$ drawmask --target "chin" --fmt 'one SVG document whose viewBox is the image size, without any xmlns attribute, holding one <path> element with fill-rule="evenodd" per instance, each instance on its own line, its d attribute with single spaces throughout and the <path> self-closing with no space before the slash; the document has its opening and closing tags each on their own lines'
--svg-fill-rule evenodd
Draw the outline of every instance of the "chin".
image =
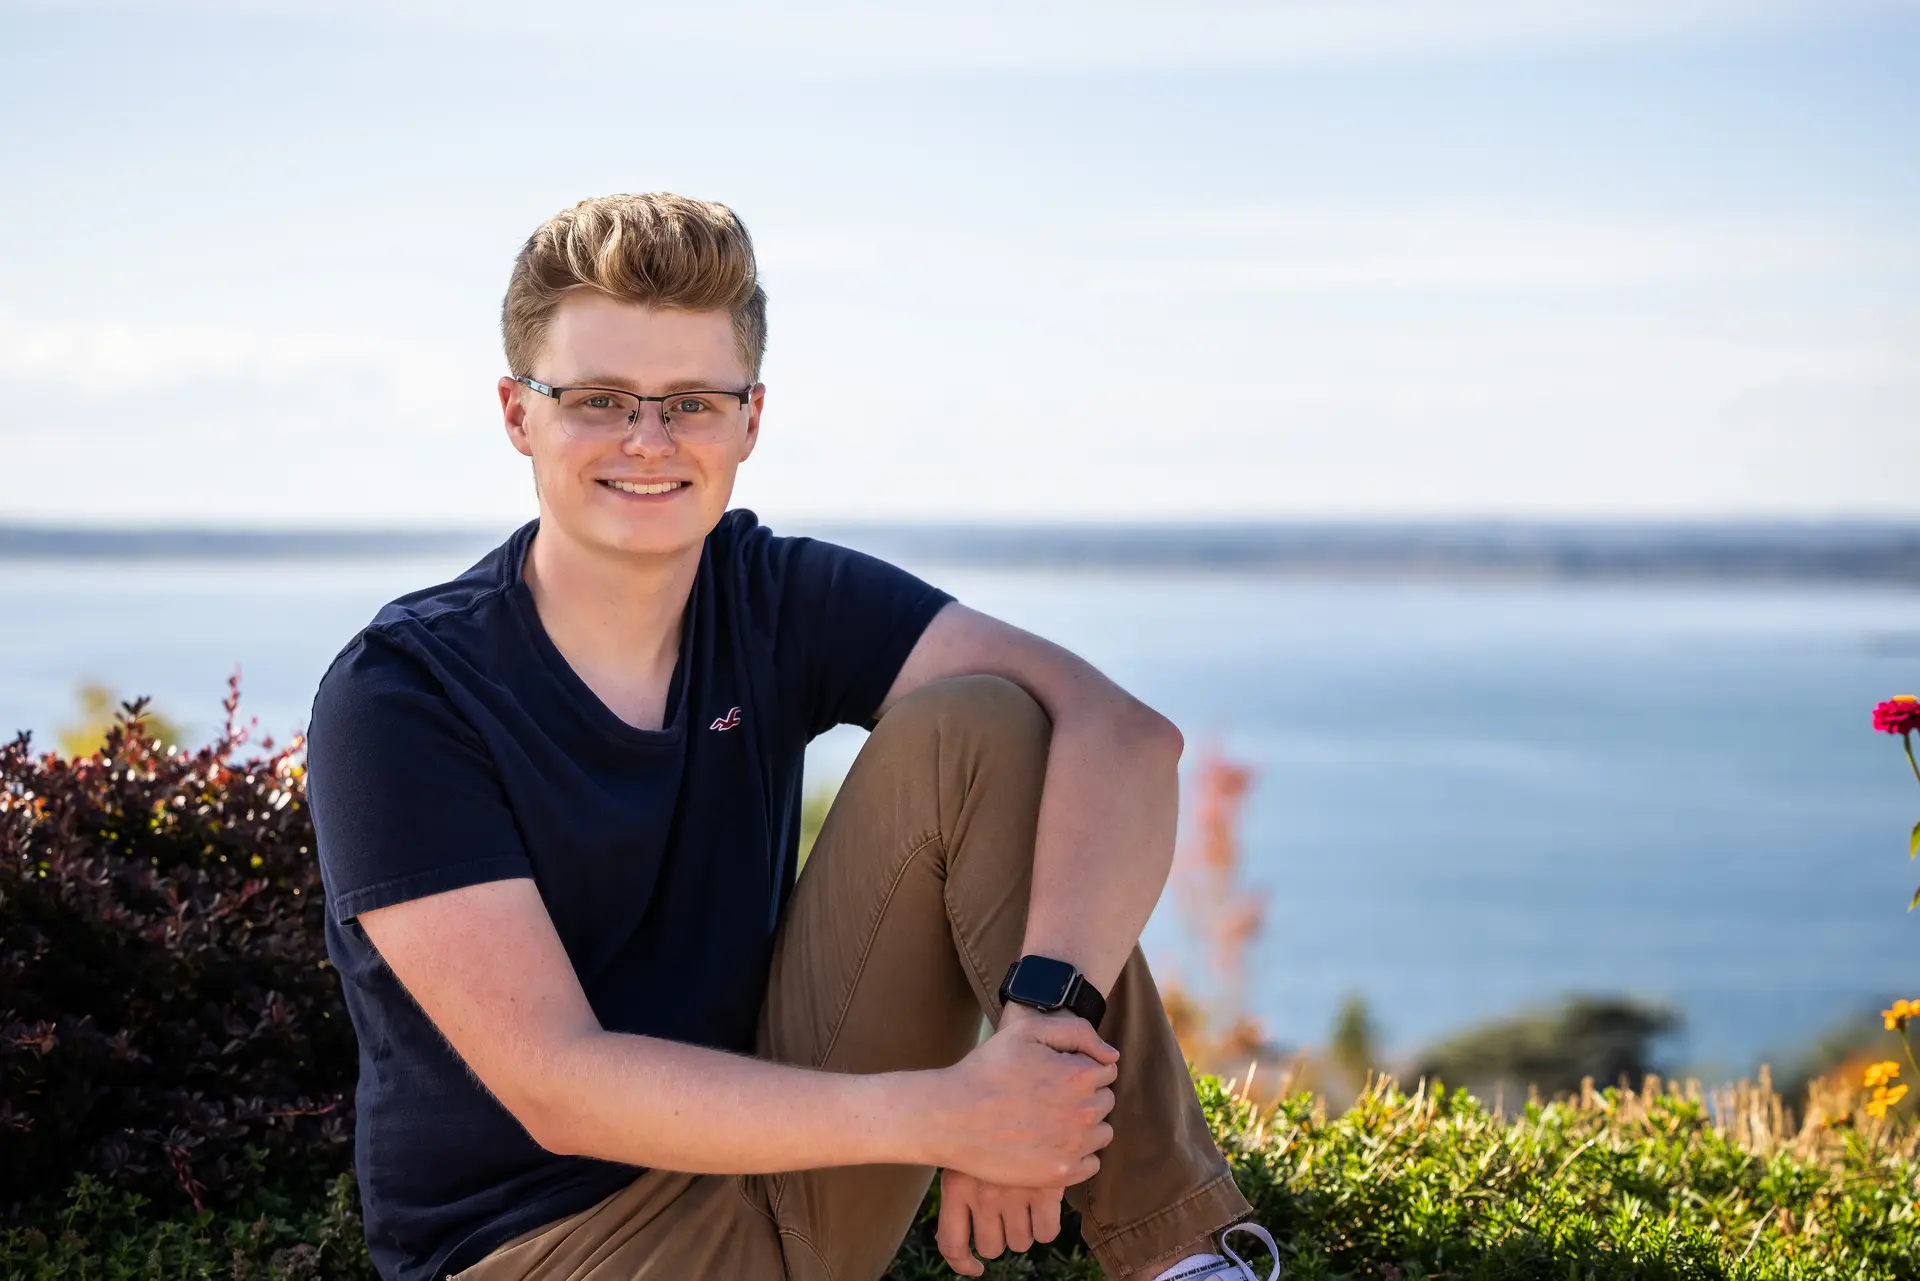
<svg viewBox="0 0 1920 1281">
<path fill-rule="evenodd" d="M 629 555 L 648 556 L 674 555 L 698 548 L 717 523 L 721 513 L 710 514 L 690 502 L 682 510 L 608 515 L 596 514 L 599 518 L 592 521 L 592 541 L 610 551 Z"/>
</svg>

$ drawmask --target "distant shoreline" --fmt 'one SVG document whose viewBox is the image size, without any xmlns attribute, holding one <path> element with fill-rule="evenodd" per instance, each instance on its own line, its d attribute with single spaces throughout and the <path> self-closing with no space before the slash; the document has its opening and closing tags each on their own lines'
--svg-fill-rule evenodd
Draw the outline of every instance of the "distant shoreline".
<svg viewBox="0 0 1920 1281">
<path fill-rule="evenodd" d="M 1810 580 L 1920 584 L 1920 524 L 1857 522 L 1599 522 L 1410 521 L 1145 525 L 784 524 L 781 531 L 812 534 L 891 558 L 921 563 L 1008 569 L 1182 569 L 1339 576 Z M 112 529 L 0 524 L 0 561 L 319 561 L 484 553 L 511 529 Z"/>
</svg>

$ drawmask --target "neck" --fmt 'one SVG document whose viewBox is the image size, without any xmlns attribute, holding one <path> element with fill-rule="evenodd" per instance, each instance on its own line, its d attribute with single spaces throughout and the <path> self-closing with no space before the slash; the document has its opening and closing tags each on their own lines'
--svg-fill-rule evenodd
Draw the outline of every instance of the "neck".
<svg viewBox="0 0 1920 1281">
<path fill-rule="evenodd" d="M 659 670 L 669 674 L 676 658 L 683 614 L 698 568 L 701 544 L 677 553 L 651 555 L 613 554 L 572 541 L 559 526 L 543 519 L 522 568 L 540 619 L 554 643 L 575 667 L 608 674 L 620 672 L 633 679 Z"/>
</svg>

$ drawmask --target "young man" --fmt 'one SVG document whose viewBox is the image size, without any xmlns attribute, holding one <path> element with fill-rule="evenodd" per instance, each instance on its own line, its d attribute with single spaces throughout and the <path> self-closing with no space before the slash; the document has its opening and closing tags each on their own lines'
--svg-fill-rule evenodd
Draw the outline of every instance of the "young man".
<svg viewBox="0 0 1920 1281">
<path fill-rule="evenodd" d="M 939 1248 L 957 1272 L 1056 1235 L 1063 1194 L 1110 1277 L 1252 1277 L 1211 1243 L 1249 1212 L 1207 1130 L 1136 940 L 1165 882 L 1176 830 L 1178 731 L 1065 650 L 972 611 L 902 570 L 827 543 L 777 537 L 726 503 L 761 428 L 765 303 L 746 230 L 725 206 L 661 194 L 591 199 L 547 221 L 520 251 L 504 302 L 506 436 L 532 462 L 540 515 L 460 578 L 393 601 L 341 653 L 319 687 L 309 735 L 310 794 L 328 900 L 328 940 L 361 1044 L 356 1164 L 373 1258 L 386 1279 L 879 1278 L 938 1167 L 944 1173 Z M 796 882 L 803 751 L 809 739 L 839 722 L 875 726 Z"/>
</svg>

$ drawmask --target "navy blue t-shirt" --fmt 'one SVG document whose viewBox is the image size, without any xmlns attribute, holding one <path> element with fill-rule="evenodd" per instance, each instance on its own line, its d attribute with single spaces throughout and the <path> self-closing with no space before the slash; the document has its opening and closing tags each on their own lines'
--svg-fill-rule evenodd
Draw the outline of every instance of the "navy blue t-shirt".
<svg viewBox="0 0 1920 1281">
<path fill-rule="evenodd" d="M 327 899 L 327 941 L 359 1039 L 356 1165 L 372 1259 L 388 1281 L 423 1281 L 462 1269 L 516 1235 L 589 1207 L 636 1177 L 635 1167 L 546 1152 L 472 1076 L 370 945 L 357 914 L 459 887 L 506 878 L 533 878 L 593 1009 L 606 1029 L 750 1053 L 769 966 L 772 935 L 796 869 L 804 746 L 834 724 L 869 722 L 924 628 L 950 597 L 907 573 L 861 553 L 804 538 L 776 538 L 743 509 L 728 513 L 707 540 L 687 607 L 662 730 L 647 732 L 620 721 L 572 670 L 546 634 L 520 570 L 538 523 L 527 524 L 460 578 L 394 600 L 339 655 L 319 686 L 308 737 L 309 793 Z"/>
</svg>

